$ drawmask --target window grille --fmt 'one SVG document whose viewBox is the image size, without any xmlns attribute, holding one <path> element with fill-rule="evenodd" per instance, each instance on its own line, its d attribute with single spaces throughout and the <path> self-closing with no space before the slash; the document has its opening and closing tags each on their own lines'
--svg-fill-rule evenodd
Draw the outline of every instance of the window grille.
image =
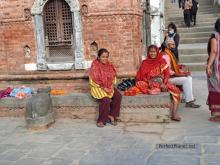
<svg viewBox="0 0 220 165">
<path fill-rule="evenodd" d="M 66 0 L 49 0 L 45 6 L 44 11 L 44 21 L 45 35 L 47 58 L 56 57 L 69 57 L 73 56 L 73 41 L 72 16 L 69 5 L 64 1 Z"/>
</svg>

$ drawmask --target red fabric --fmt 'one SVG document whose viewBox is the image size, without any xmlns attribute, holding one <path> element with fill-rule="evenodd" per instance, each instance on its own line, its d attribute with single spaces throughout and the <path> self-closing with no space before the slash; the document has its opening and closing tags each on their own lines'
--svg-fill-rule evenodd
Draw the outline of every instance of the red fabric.
<svg viewBox="0 0 220 165">
<path fill-rule="evenodd" d="M 116 71 L 112 63 L 109 62 L 105 64 L 101 63 L 98 59 L 94 60 L 90 69 L 90 76 L 94 82 L 102 87 L 111 89 L 110 88 L 112 87 L 114 78 L 116 77 Z"/>
<path fill-rule="evenodd" d="M 144 60 L 141 65 L 137 73 L 136 78 L 137 81 L 147 81 L 151 79 L 153 77 L 158 76 L 159 73 L 161 73 L 161 68 L 167 65 L 165 60 L 162 58 L 162 54 L 160 53 L 158 48 L 156 47 L 155 46 L 157 53 L 157 57 L 155 58 L 151 58 L 148 52 L 147 59 Z M 164 74 L 164 81 L 165 85 L 167 83 L 170 76 L 168 68 L 167 70 L 166 68 L 163 74 Z"/>
<path fill-rule="evenodd" d="M 143 61 L 139 70 L 137 73 L 136 80 L 137 80 L 136 85 L 137 89 L 138 87 L 142 93 L 155 94 L 159 94 L 161 90 L 161 83 L 165 85 L 167 89 L 171 94 L 175 102 L 179 102 L 180 100 L 180 90 L 174 85 L 168 82 L 169 76 L 170 78 L 169 72 L 169 68 L 162 56 L 159 52 L 158 48 L 156 48 L 157 52 L 157 57 L 154 59 L 151 58 L 149 54 L 148 53 L 147 59 Z M 158 78 L 161 78 L 163 82 L 159 82 L 154 80 Z"/>
</svg>

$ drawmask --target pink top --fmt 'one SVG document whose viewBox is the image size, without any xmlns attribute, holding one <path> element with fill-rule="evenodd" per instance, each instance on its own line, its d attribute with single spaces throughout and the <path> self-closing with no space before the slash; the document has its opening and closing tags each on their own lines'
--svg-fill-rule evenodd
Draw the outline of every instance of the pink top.
<svg viewBox="0 0 220 165">
<path fill-rule="evenodd" d="M 166 62 L 169 67 L 169 71 L 170 75 L 174 75 L 176 73 L 172 70 L 171 61 L 169 55 L 168 56 L 165 52 L 162 57 L 164 59 L 165 59 Z"/>
</svg>

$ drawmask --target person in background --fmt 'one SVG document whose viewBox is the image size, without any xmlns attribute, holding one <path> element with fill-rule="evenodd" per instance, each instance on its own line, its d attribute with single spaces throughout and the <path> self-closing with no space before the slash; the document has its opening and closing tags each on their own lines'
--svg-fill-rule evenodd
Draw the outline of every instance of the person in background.
<svg viewBox="0 0 220 165">
<path fill-rule="evenodd" d="M 191 15 L 192 0 L 185 0 L 184 7 L 184 21 L 186 26 L 189 27 L 190 27 Z"/>
<path fill-rule="evenodd" d="M 185 107 L 194 108 L 198 108 L 202 105 L 199 105 L 195 104 L 195 100 L 193 95 L 192 82 L 192 77 L 189 75 L 191 74 L 186 68 L 184 65 L 179 65 L 174 55 L 173 50 L 175 50 L 175 43 L 173 39 L 171 37 L 168 41 L 167 39 L 167 48 L 164 49 L 166 50 L 162 50 L 163 57 L 168 65 L 170 70 L 169 72 L 171 76 L 169 80 L 172 84 L 180 86 L 182 86 L 183 93 L 185 98 L 185 103 L 186 101 Z"/>
<path fill-rule="evenodd" d="M 179 8 L 182 8 L 182 0 L 178 0 Z"/>
<path fill-rule="evenodd" d="M 176 25 L 172 22 L 168 25 L 168 31 L 169 32 L 165 33 L 164 43 L 163 41 L 164 47 L 166 47 L 166 42 L 165 42 L 168 38 L 172 38 L 175 42 L 176 47 L 174 51 L 174 54 L 177 60 L 178 61 L 179 61 L 179 57 L 178 48 L 180 39 L 180 35 L 178 34 Z"/>
<path fill-rule="evenodd" d="M 192 4 L 191 13 L 191 22 L 192 20 L 194 27 L 196 24 L 196 20 L 197 12 L 199 7 L 199 3 L 195 0 L 192 0 Z"/>
<path fill-rule="evenodd" d="M 207 47 L 209 57 L 207 61 L 207 65 L 206 69 L 208 88 L 208 95 L 207 104 L 209 105 L 209 109 L 211 112 L 210 122 L 211 121 L 216 122 L 220 122 L 220 48 L 219 50 L 220 44 L 220 18 L 216 20 L 215 27 L 216 32 L 210 36 L 212 37 L 209 39 L 208 48 Z"/>
<path fill-rule="evenodd" d="M 110 63 L 108 59 L 109 57 L 109 53 L 107 49 L 103 48 L 98 51 L 98 55 L 97 59 L 93 61 L 90 70 L 89 76 L 90 88 L 90 92 L 92 96 L 93 97 L 99 101 L 99 116 L 97 122 L 97 127 L 104 127 L 107 122 L 108 122 L 113 125 L 117 125 L 117 120 L 119 116 L 120 112 L 120 108 L 122 97 L 122 96 L 119 92 L 114 86 L 115 83 L 116 85 L 116 72 L 115 68 L 111 62 Z"/>
</svg>

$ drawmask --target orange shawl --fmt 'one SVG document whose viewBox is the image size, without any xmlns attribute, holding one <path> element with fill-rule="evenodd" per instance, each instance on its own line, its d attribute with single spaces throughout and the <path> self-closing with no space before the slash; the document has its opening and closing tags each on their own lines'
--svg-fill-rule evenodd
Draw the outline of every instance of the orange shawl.
<svg viewBox="0 0 220 165">
<path fill-rule="evenodd" d="M 171 51 L 170 49 L 166 48 L 165 50 L 166 54 L 170 57 L 172 70 L 176 73 L 174 74 L 180 74 L 180 69 L 178 63 L 177 65 L 177 61 L 174 55 Z"/>
</svg>

